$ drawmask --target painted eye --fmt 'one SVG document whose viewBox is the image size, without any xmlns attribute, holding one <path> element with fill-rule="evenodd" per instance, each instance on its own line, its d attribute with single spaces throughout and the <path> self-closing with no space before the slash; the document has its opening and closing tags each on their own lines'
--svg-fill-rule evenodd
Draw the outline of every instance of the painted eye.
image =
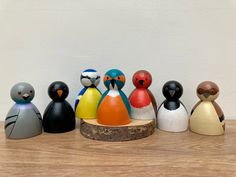
<svg viewBox="0 0 236 177">
<path fill-rule="evenodd" d="M 145 78 L 146 81 L 149 79 Z"/>
<path fill-rule="evenodd" d="M 106 74 L 103 78 L 104 83 L 105 82 L 109 80 L 112 80 L 110 79 L 112 78 L 107 75 Z"/>
<path fill-rule="evenodd" d="M 212 88 L 210 91 L 211 94 L 214 94 L 215 92 L 214 88 L 213 90 Z"/>
<path fill-rule="evenodd" d="M 176 91 L 179 91 L 181 89 L 178 87 L 177 86 Z"/>
<path fill-rule="evenodd" d="M 202 94 L 206 91 L 204 89 L 200 88 L 198 88 L 197 91 L 199 94 Z"/>
<path fill-rule="evenodd" d="M 136 78 L 136 81 L 138 81 L 138 78 Z"/>
<path fill-rule="evenodd" d="M 169 90 L 168 87 L 165 87 L 165 91 L 168 91 Z"/>
<path fill-rule="evenodd" d="M 19 90 L 18 95 L 21 95 L 21 92 Z"/>
<path fill-rule="evenodd" d="M 121 75 L 116 77 L 113 79 L 118 80 L 124 83 L 125 81 L 125 77 Z"/>
<path fill-rule="evenodd" d="M 30 89 L 30 93 L 33 93 L 32 89 L 31 91 Z"/>
</svg>

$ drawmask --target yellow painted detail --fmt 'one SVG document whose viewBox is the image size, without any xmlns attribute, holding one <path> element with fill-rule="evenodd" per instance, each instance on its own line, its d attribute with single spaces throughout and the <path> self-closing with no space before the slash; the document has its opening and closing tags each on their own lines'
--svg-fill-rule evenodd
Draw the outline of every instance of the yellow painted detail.
<svg viewBox="0 0 236 177">
<path fill-rule="evenodd" d="M 100 92 L 95 88 L 88 88 L 84 94 L 80 99 L 79 103 L 76 108 L 76 117 L 79 118 L 85 118 L 87 119 L 92 118 L 96 118 L 97 107 L 101 96 Z"/>
<path fill-rule="evenodd" d="M 194 132 L 201 134 L 208 135 L 220 135 L 224 134 L 224 130 L 222 126 L 224 125 L 224 121 L 222 122 L 220 122 L 219 118 L 213 105 L 210 101 L 203 101 L 196 107 L 193 113 L 190 118 L 190 129 Z"/>
</svg>

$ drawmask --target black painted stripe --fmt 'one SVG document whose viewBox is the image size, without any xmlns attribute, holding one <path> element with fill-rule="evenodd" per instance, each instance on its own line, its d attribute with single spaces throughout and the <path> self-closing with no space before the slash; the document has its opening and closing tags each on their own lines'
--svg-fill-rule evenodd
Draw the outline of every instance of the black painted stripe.
<svg viewBox="0 0 236 177">
<path fill-rule="evenodd" d="M 18 116 L 19 115 L 15 115 L 7 117 L 6 118 L 5 120 L 10 119 L 10 118 Z"/>
<path fill-rule="evenodd" d="M 192 115 L 194 111 L 194 109 L 192 109 L 190 115 Z"/>
<path fill-rule="evenodd" d="M 5 129 L 10 125 L 14 123 L 16 123 L 16 121 L 11 121 L 13 122 L 10 122 L 5 125 Z"/>
<path fill-rule="evenodd" d="M 222 117 L 219 117 L 220 122 L 222 122 L 224 119 L 224 115 L 220 116 Z"/>
<path fill-rule="evenodd" d="M 37 118 L 40 120 L 42 120 L 42 118 L 40 117 Z"/>
<path fill-rule="evenodd" d="M 81 79 L 85 78 L 90 79 L 92 79 L 88 76 L 83 76 L 82 74 Z"/>
</svg>

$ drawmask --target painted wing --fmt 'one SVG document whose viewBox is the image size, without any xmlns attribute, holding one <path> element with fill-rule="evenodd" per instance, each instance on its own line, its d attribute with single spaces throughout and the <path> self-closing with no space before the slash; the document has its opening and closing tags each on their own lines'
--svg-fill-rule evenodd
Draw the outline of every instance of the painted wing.
<svg viewBox="0 0 236 177">
<path fill-rule="evenodd" d="M 163 101 L 159 107 L 158 106 L 157 113 L 159 110 L 166 100 L 164 101 Z"/>
<path fill-rule="evenodd" d="M 99 102 L 97 107 L 98 109 L 101 103 L 105 97 L 106 95 L 107 97 L 107 95 L 109 91 L 110 90 L 106 90 L 104 93 L 103 95 L 102 93 L 102 96 L 99 101 Z"/>
<path fill-rule="evenodd" d="M 19 114 L 20 113 L 20 109 L 18 108 L 16 104 L 9 110 L 9 111 L 6 117 L 5 122 L 5 131 L 6 137 L 9 137 L 11 134 L 13 130 Z"/>
<path fill-rule="evenodd" d="M 218 104 L 214 101 L 212 103 L 214 107 L 219 118 L 219 120 L 222 124 L 223 129 L 225 130 L 224 115 L 223 111 L 222 110 Z"/>
<path fill-rule="evenodd" d="M 154 109 L 156 117 L 157 117 L 157 104 L 155 98 L 150 90 L 147 89 L 147 91 L 149 95 Z"/>
<path fill-rule="evenodd" d="M 200 101 L 197 103 L 196 104 L 193 108 L 190 114 L 192 115 L 197 106 L 202 102 Z"/>
<path fill-rule="evenodd" d="M 185 108 L 185 109 L 188 114 L 188 111 L 184 104 L 183 105 L 182 101 L 179 101 L 181 105 Z"/>
<path fill-rule="evenodd" d="M 102 93 L 96 86 L 97 91 L 102 95 Z"/>
<path fill-rule="evenodd" d="M 42 121 L 42 117 L 39 111 L 36 106 L 32 103 L 31 103 L 33 107 L 34 111 L 36 114 L 38 118 L 38 119 Z"/>
<path fill-rule="evenodd" d="M 85 92 L 86 92 L 87 88 L 88 87 L 84 87 L 80 92 L 77 97 L 75 101 L 74 111 L 75 110 L 76 112 L 76 109 L 79 103 L 80 99 Z"/>
<path fill-rule="evenodd" d="M 119 91 L 119 92 L 123 101 L 124 102 L 130 116 L 131 112 L 131 109 L 128 99 L 124 93 L 120 90 Z"/>
</svg>

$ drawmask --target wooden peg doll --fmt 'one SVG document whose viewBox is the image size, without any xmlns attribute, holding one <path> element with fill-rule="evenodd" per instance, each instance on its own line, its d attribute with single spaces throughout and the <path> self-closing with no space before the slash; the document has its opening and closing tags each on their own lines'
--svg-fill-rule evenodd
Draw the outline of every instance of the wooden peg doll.
<svg viewBox="0 0 236 177">
<path fill-rule="evenodd" d="M 80 80 L 82 84 L 84 87 L 79 94 L 76 100 L 75 105 L 75 109 L 76 117 L 79 118 L 85 119 L 96 118 L 97 108 L 99 101 L 101 97 L 101 93 L 97 88 L 98 85 L 100 81 L 100 77 L 95 69 L 88 69 L 82 72 Z"/>
<path fill-rule="evenodd" d="M 123 73 L 119 70 L 115 69 L 110 69 L 105 75 L 103 80 L 106 87 L 107 87 L 107 91 L 103 94 L 98 106 L 97 115 L 97 119 L 98 123 L 106 125 L 111 125 L 115 126 L 128 124 L 131 122 L 130 117 L 130 107 L 129 102 L 125 94 L 121 90 L 125 83 L 125 77 Z"/>
<path fill-rule="evenodd" d="M 219 106 L 215 101 L 219 94 L 219 87 L 213 82 L 209 81 L 205 81 L 205 82 L 200 83 L 197 88 L 197 95 L 200 99 L 200 100 L 194 107 L 191 113 L 190 120 L 190 130 L 196 133 L 206 135 L 220 135 L 224 134 L 225 128 L 224 114 Z"/>
<path fill-rule="evenodd" d="M 48 93 L 49 95 L 52 100 L 45 110 L 43 117 L 43 127 L 45 132 L 52 133 L 61 133 L 70 131 L 75 129 L 75 114 L 72 107 L 71 106 L 65 99 L 68 95 L 69 93 L 69 89 L 67 85 L 63 82 L 59 81 L 56 81 L 51 84 L 48 89 Z"/>
<path fill-rule="evenodd" d="M 16 103 L 9 111 L 5 120 L 5 133 L 7 138 L 12 139 L 20 139 L 29 138 L 38 135 L 42 133 L 42 120 L 41 115 L 37 108 L 36 107 L 31 101 L 34 97 L 35 93 L 34 88 L 29 84 L 24 82 L 20 82 L 12 87 L 11 92 L 11 97 Z"/>
<path fill-rule="evenodd" d="M 181 132 L 187 130 L 188 126 L 188 114 L 186 109 L 184 105 L 179 99 L 182 95 L 183 91 L 183 87 L 182 86 L 179 82 L 175 81 L 169 81 L 164 84 L 162 91 L 164 96 L 165 96 L 166 100 L 163 102 L 158 110 L 157 121 L 158 128 L 165 131 L 174 132 Z"/>
<path fill-rule="evenodd" d="M 152 77 L 151 75 L 148 71 L 142 70 L 138 70 L 133 76 L 133 84 L 135 85 L 136 89 L 135 88 L 131 94 L 130 93 L 129 99 L 131 107 L 131 118 L 136 119 L 148 120 L 152 119 L 156 119 L 157 110 L 157 106 L 156 101 L 153 95 L 149 89 L 147 88 L 151 85 L 152 81 Z"/>
</svg>

